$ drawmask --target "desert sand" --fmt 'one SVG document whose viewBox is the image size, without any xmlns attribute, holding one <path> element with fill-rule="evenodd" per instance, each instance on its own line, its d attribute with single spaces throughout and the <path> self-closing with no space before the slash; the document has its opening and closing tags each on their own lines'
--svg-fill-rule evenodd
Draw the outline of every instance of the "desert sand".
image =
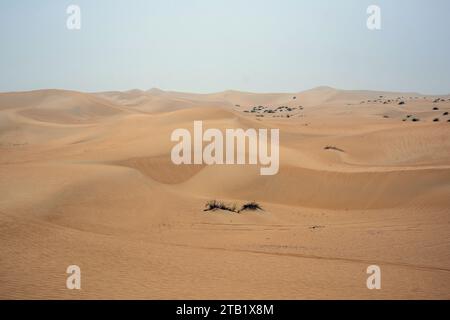
<svg viewBox="0 0 450 320">
<path fill-rule="evenodd" d="M 7 299 L 402 299 L 450 299 L 450 115 L 450 96 L 426 96 L 415 93 L 347 91 L 321 87 L 303 92 L 263 94 L 232 91 L 210 94 L 194 94 L 159 90 L 91 93 L 58 90 L 0 93 L 0 298 Z M 280 172 L 274 176 L 260 176 L 258 167 L 249 165 L 173 165 L 170 158 L 170 133 L 177 128 L 191 128 L 194 120 L 203 120 L 204 126 L 218 128 L 280 128 Z M 265 210 L 236 214 L 223 211 L 203 212 L 206 201 L 214 199 L 239 205 L 256 200 Z M 81 290 L 67 290 L 65 269 L 70 265 L 81 266 Z M 368 290 L 366 268 L 373 264 L 380 266 L 382 273 L 382 290 Z"/>
</svg>

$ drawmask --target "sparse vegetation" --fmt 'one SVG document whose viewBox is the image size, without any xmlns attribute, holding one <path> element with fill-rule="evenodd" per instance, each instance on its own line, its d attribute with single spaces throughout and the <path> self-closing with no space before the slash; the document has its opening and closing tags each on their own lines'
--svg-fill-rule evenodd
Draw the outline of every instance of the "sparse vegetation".
<svg viewBox="0 0 450 320">
<path fill-rule="evenodd" d="M 247 203 L 243 205 L 239 211 L 239 212 L 246 211 L 252 211 L 263 210 L 262 208 L 257 202 L 253 201 L 248 203 Z"/>
<path fill-rule="evenodd" d="M 228 205 L 223 202 L 215 200 L 213 200 L 206 203 L 204 211 L 211 211 L 222 210 L 232 212 L 239 212 L 237 211 L 236 210 L 236 206 L 235 204 L 231 205 Z"/>
<path fill-rule="evenodd" d="M 271 114 L 272 117 L 283 117 L 290 118 L 294 116 L 293 112 L 299 109 L 302 111 L 303 107 L 295 107 L 281 106 L 277 107 L 263 106 L 259 105 L 261 106 L 255 106 L 253 107 L 249 110 L 243 112 L 256 114 L 257 117 L 262 117 L 257 115 L 262 113 L 266 114 Z M 283 114 L 280 113 L 285 113 Z"/>
<path fill-rule="evenodd" d="M 439 122 L 439 118 L 436 118 L 432 120 L 435 122 Z"/>
<path fill-rule="evenodd" d="M 263 211 L 263 209 L 258 203 L 254 201 L 243 204 L 240 209 L 237 209 L 237 208 L 236 204 L 227 204 L 221 201 L 213 200 L 206 202 L 205 208 L 203 211 L 207 212 L 210 211 L 214 211 L 221 210 L 233 213 L 240 213 L 244 211 L 255 211 L 259 210 Z"/>
<path fill-rule="evenodd" d="M 333 150 L 341 152 L 345 152 L 344 150 L 337 147 L 328 145 L 329 146 L 324 147 L 325 150 Z"/>
</svg>

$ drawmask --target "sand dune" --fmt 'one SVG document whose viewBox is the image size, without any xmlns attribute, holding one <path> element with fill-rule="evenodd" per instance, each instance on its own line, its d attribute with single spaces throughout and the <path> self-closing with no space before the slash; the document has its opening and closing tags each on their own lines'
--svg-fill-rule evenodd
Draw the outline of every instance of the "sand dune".
<svg viewBox="0 0 450 320">
<path fill-rule="evenodd" d="M 231 91 L 208 94 L 196 94 L 158 90 L 90 93 L 50 90 L 0 94 L 0 298 L 66 298 L 77 299 L 100 298 L 249 298 L 293 299 L 314 298 L 426 298 L 450 299 L 450 151 L 450 96 L 433 97 L 418 94 L 368 91 L 348 91 L 322 87 L 303 92 L 262 94 Z M 175 166 L 170 159 L 170 133 L 177 128 L 191 129 L 194 120 L 203 120 L 205 128 L 280 128 L 280 172 L 274 176 L 261 176 L 257 166 L 203 165 Z M 256 199 L 265 211 L 232 214 L 223 212 L 203 212 L 205 202 L 214 199 L 239 204 Z M 65 288 L 66 266 L 78 264 L 82 270 L 82 291 L 70 291 Z M 372 291 L 366 288 L 366 267 L 371 264 L 378 264 L 383 271 L 382 290 Z"/>
<path fill-rule="evenodd" d="M 108 102 L 93 95 L 84 93 L 58 90 L 43 90 L 39 91 L 22 93 L 8 93 L 0 95 L 0 109 L 21 109 L 17 113 L 28 118 L 44 122 L 61 123 L 65 124 L 76 123 L 90 122 L 125 112 L 118 107 Z"/>
</svg>

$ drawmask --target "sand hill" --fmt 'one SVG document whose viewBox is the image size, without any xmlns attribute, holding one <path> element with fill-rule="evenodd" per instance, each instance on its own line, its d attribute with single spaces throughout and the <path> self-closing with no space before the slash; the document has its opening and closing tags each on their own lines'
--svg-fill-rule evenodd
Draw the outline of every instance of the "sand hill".
<svg viewBox="0 0 450 320">
<path fill-rule="evenodd" d="M 148 299 L 171 298 L 269 299 L 340 298 L 450 298 L 450 96 L 431 97 L 418 94 L 365 91 L 347 91 L 321 87 L 304 92 L 263 94 L 232 91 L 209 94 L 194 94 L 159 90 L 91 93 L 51 90 L 0 94 L 0 298 L 127 298 Z M 280 128 L 280 172 L 275 176 L 260 176 L 256 166 L 198 165 L 174 166 L 170 159 L 170 133 L 177 128 L 191 128 L 194 120 L 202 120 L 208 128 Z M 203 212 L 205 203 L 213 198 L 240 205 L 248 201 L 256 200 L 265 210 L 233 214 L 224 211 Z M 82 272 L 82 291 L 66 290 L 66 267 L 72 264 L 80 265 Z M 366 267 L 377 263 L 382 269 L 382 290 L 376 291 L 366 289 Z"/>
</svg>

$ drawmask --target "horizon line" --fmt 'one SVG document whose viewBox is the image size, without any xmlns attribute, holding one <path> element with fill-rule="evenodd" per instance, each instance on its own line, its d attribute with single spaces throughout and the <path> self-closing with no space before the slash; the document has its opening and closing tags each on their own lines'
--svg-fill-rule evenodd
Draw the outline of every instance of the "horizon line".
<svg viewBox="0 0 450 320">
<path fill-rule="evenodd" d="M 86 90 L 80 90 L 54 87 L 52 88 L 44 88 L 25 90 L 0 91 L 0 94 L 28 93 L 32 92 L 47 91 L 75 92 L 79 93 L 96 94 L 115 92 L 125 93 L 134 91 L 138 91 L 144 93 L 148 93 L 151 91 L 159 91 L 165 93 L 180 93 L 202 95 L 211 95 L 229 92 L 235 92 L 249 94 L 298 94 L 310 91 L 319 90 L 331 90 L 349 92 L 390 93 L 401 94 L 411 94 L 423 96 L 449 96 L 450 93 L 431 94 L 412 91 L 401 91 L 369 89 L 344 89 L 326 85 L 322 85 L 299 91 L 250 91 L 234 89 L 226 89 L 221 91 L 205 92 L 198 92 L 181 90 L 163 89 L 156 87 L 152 87 L 148 89 L 135 88 L 118 90 L 102 90 L 96 91 Z"/>
</svg>

